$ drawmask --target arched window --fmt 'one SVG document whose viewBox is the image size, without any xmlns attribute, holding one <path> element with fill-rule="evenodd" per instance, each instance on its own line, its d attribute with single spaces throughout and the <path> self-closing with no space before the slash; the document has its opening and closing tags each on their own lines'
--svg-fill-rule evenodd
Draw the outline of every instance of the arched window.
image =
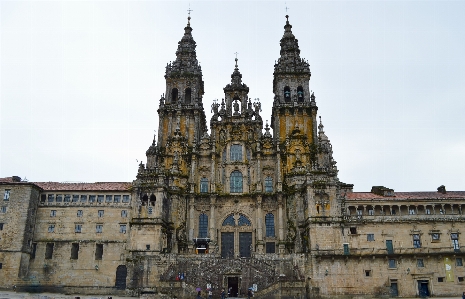
<svg viewBox="0 0 465 299">
<path fill-rule="evenodd" d="M 185 91 L 185 102 L 186 104 L 190 104 L 191 102 L 191 88 L 187 88 Z"/>
<path fill-rule="evenodd" d="M 289 86 L 286 86 L 284 89 L 284 98 L 285 102 L 290 102 L 291 100 L 291 95 Z"/>
<path fill-rule="evenodd" d="M 235 220 L 233 216 L 234 215 L 229 215 L 223 222 L 222 226 L 235 226 Z"/>
<path fill-rule="evenodd" d="M 173 88 L 171 94 L 171 103 L 176 103 L 178 99 L 178 90 L 177 88 Z"/>
<path fill-rule="evenodd" d="M 154 194 L 153 193 L 150 197 L 150 205 L 154 206 L 155 204 L 156 198 Z"/>
<path fill-rule="evenodd" d="M 275 231 L 274 216 L 272 213 L 268 213 L 265 217 L 266 235 L 266 237 L 274 237 L 275 235 Z"/>
<path fill-rule="evenodd" d="M 203 193 L 207 193 L 208 191 L 208 179 L 206 178 L 201 178 L 200 183 L 200 192 Z"/>
<path fill-rule="evenodd" d="M 233 161 L 242 161 L 242 145 L 241 145 L 233 144 L 235 145 L 231 145 L 230 150 L 230 160 Z"/>
<path fill-rule="evenodd" d="M 232 172 L 230 178 L 230 192 L 233 193 L 242 193 L 243 189 L 243 181 L 242 183 L 243 178 L 242 174 L 240 171 L 236 170 Z"/>
<path fill-rule="evenodd" d="M 208 225 L 208 217 L 207 215 L 202 213 L 199 217 L 199 238 L 205 238 L 207 237 Z"/>
<path fill-rule="evenodd" d="M 265 180 L 265 192 L 273 192 L 273 179 L 270 177 L 266 177 Z"/>
<path fill-rule="evenodd" d="M 297 89 L 297 94 L 298 102 L 303 102 L 304 100 L 304 94 L 302 86 L 299 86 Z"/>
<path fill-rule="evenodd" d="M 238 222 L 239 227 L 240 226 L 251 226 L 251 222 L 250 221 L 245 215 L 241 214 L 240 214 Z"/>
<path fill-rule="evenodd" d="M 148 195 L 146 194 L 145 193 L 142 197 L 142 204 L 143 206 L 148 205 Z"/>
</svg>

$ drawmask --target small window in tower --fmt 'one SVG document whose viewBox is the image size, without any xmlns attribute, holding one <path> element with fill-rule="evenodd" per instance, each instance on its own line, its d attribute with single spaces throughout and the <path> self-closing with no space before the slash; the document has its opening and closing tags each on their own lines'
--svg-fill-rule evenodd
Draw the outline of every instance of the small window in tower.
<svg viewBox="0 0 465 299">
<path fill-rule="evenodd" d="M 265 192 L 273 192 L 273 179 L 270 177 L 266 177 L 265 180 Z"/>
<path fill-rule="evenodd" d="M 150 197 L 150 204 L 151 206 L 155 206 L 156 198 L 154 194 L 153 193 Z"/>
<path fill-rule="evenodd" d="M 290 102 L 291 100 L 291 95 L 289 86 L 286 86 L 284 89 L 284 96 L 285 102 Z"/>
<path fill-rule="evenodd" d="M 207 193 L 208 191 L 208 179 L 206 178 L 201 178 L 200 183 L 200 192 L 203 193 Z"/>
<path fill-rule="evenodd" d="M 177 88 L 173 88 L 171 94 L 171 103 L 176 103 L 178 99 L 178 90 Z"/>
<path fill-rule="evenodd" d="M 185 93 L 185 103 L 187 104 L 191 104 L 191 88 L 186 88 Z"/>
<path fill-rule="evenodd" d="M 297 89 L 297 94 L 298 102 L 303 102 L 304 100 L 304 94 L 302 86 L 299 86 Z"/>
</svg>

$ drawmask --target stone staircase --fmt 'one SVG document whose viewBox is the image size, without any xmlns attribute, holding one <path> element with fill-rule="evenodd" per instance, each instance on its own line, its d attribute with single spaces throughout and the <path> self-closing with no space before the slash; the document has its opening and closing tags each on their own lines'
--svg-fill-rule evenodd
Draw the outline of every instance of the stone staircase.
<svg viewBox="0 0 465 299">
<path fill-rule="evenodd" d="M 273 257 L 247 258 L 223 259 L 212 254 L 201 255 L 177 256 L 162 274 L 160 280 L 163 285 L 170 286 L 172 292 L 173 284 L 177 288 L 183 288 L 182 292 L 185 293 L 195 294 L 197 288 L 201 288 L 203 292 L 209 283 L 213 290 L 213 298 L 218 298 L 222 288 L 227 289 L 227 277 L 235 276 L 240 277 L 239 288 L 239 296 L 246 297 L 247 288 L 256 283 L 259 290 L 254 298 L 260 295 L 260 298 L 267 298 L 262 296 L 264 290 L 267 294 L 276 293 L 276 288 L 280 288 L 283 282 L 287 281 L 298 282 L 303 282 L 303 277 L 298 268 L 293 264 L 293 260 L 289 258 L 285 259 Z M 184 278 L 182 281 L 177 279 L 180 273 L 184 273 Z"/>
</svg>

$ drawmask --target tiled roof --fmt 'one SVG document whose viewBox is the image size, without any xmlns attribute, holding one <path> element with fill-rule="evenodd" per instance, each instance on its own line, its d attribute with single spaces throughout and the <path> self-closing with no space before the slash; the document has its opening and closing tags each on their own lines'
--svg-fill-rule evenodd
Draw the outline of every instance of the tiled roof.
<svg viewBox="0 0 465 299">
<path fill-rule="evenodd" d="M 132 184 L 129 182 L 107 182 L 85 183 L 70 183 L 48 182 L 35 182 L 35 184 L 40 187 L 46 191 L 128 191 Z"/>
<path fill-rule="evenodd" d="M 455 199 L 459 198 L 461 199 L 465 199 L 465 191 L 447 191 L 445 194 L 438 192 L 431 191 L 433 192 L 394 192 L 394 196 L 382 196 L 369 192 L 353 192 L 346 195 L 346 200 L 384 200 L 388 201 L 405 200 L 410 200 L 433 199 Z"/>
</svg>

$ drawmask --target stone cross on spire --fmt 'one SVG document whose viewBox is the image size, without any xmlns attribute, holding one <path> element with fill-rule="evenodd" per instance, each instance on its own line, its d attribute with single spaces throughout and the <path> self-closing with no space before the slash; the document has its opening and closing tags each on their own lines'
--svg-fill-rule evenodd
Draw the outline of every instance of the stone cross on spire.
<svg viewBox="0 0 465 299">
<path fill-rule="evenodd" d="M 190 19 L 191 19 L 190 15 L 191 11 L 194 11 L 190 9 L 190 3 L 189 5 L 189 9 L 187 10 L 188 12 L 188 25 L 190 25 Z"/>
</svg>

